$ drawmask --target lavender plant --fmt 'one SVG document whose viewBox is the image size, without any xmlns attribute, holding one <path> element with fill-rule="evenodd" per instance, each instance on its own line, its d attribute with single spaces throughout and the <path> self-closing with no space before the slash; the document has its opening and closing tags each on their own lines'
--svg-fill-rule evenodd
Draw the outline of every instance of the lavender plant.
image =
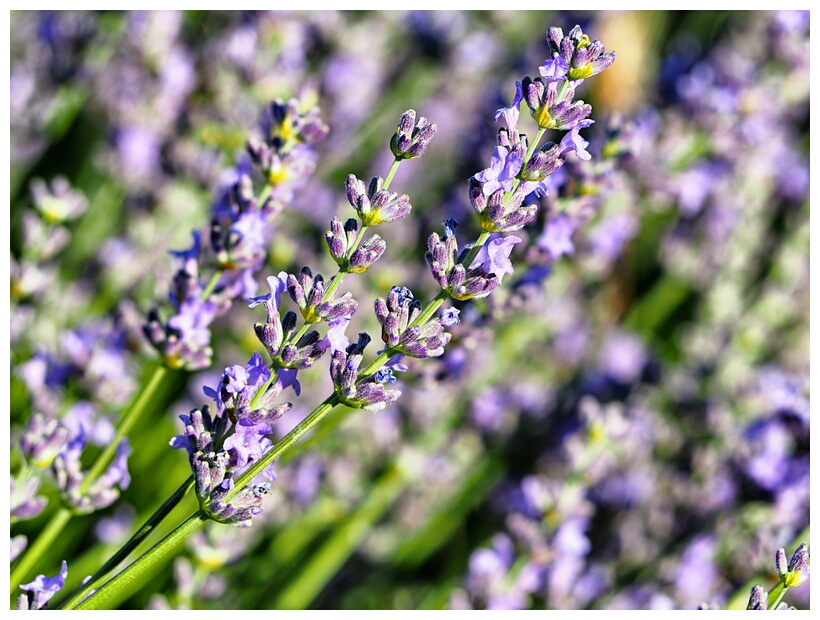
<svg viewBox="0 0 820 620">
<path fill-rule="evenodd" d="M 353 31 L 372 23 L 330 13 L 309 17 L 260 14 L 218 25 L 200 47 L 187 37 L 195 18 L 174 14 L 125 17 L 124 45 L 111 66 L 141 85 L 99 97 L 120 125 L 105 165 L 125 182 L 134 220 L 161 227 L 166 191 L 187 175 L 219 187 L 208 227 L 195 230 L 190 248 L 170 254 L 177 264 L 164 309 L 115 256 L 142 251 L 137 229 L 126 232 L 116 250 L 95 258 L 112 289 L 98 303 L 134 294 L 137 304 L 120 303 L 117 322 L 76 329 L 69 314 L 52 323 L 51 347 L 30 330 L 48 316 L 35 290 L 17 295 L 16 372 L 38 412 L 17 433 L 13 458 L 23 465 L 13 478 L 12 594 L 19 608 L 42 609 L 71 577 L 61 609 L 119 605 L 137 577 L 150 575 L 187 541 L 188 557 L 175 560 L 173 584 L 149 601 L 153 608 L 346 606 L 585 607 L 746 606 L 754 577 L 751 607 L 763 605 L 773 583 L 762 557 L 807 539 L 808 400 L 799 347 L 775 342 L 806 324 L 798 303 L 788 317 L 772 320 L 777 301 L 807 291 L 807 272 L 797 268 L 807 245 L 800 187 L 772 187 L 744 146 L 758 133 L 726 133 L 726 126 L 754 125 L 749 107 L 726 105 L 764 95 L 751 70 L 731 77 L 723 102 L 698 95 L 693 81 L 711 79 L 701 65 L 679 79 L 680 101 L 631 122 L 595 120 L 575 91 L 590 77 L 596 102 L 623 62 L 578 28 L 549 30 L 541 77 L 518 79 L 512 102 L 495 112 L 504 125 L 488 144 L 489 89 L 475 90 L 470 75 L 495 75 L 496 84 L 518 77 L 502 66 L 498 33 L 516 23 L 493 15 L 487 25 L 453 14 L 382 15 L 366 50 L 337 38 L 341 21 Z M 368 114 L 337 83 L 352 75 L 377 98 L 397 59 L 394 42 L 426 41 L 442 64 L 461 68 L 443 97 L 425 85 L 432 74 L 411 64 L 406 76 L 433 122 L 406 111 L 381 158 L 369 164 L 364 154 L 403 98 L 401 84 Z M 67 544 L 63 531 L 82 532 L 80 514 L 105 509 L 124 490 L 143 523 L 119 551 L 90 552 L 46 569 Z M 753 22 L 779 64 L 766 65 L 772 80 L 799 84 L 803 23 L 784 14 Z M 804 98 L 794 88 L 789 102 L 770 95 L 771 140 L 799 170 L 803 161 L 793 133 Z M 176 434 L 156 415 L 166 408 L 179 412 L 183 431 L 172 439 L 162 493 L 171 495 L 157 511 L 139 496 L 157 493 L 142 462 L 162 452 L 156 434 Z M 280 99 L 264 109 L 261 138 L 248 141 L 244 156 L 231 153 L 241 126 L 269 91 L 263 59 L 278 66 Z M 759 47 L 749 50 L 741 34 L 726 38 L 708 66 L 721 84 L 724 58 L 744 58 L 745 67 L 768 61 Z M 779 551 L 772 608 L 809 573 L 807 548 L 791 567 Z M 285 93 L 303 78 L 318 63 L 326 126 L 303 83 L 301 104 Z M 631 289 L 653 247 L 662 249 L 648 263 L 663 271 L 656 292 Z M 262 600 L 240 584 L 260 581 L 249 565 L 270 567 L 273 600 Z M 150 534 L 171 532 L 113 578 L 109 576 Z M 476 170 L 464 188 L 443 201 L 430 189 Z M 12 261 L 50 261 L 30 235 Z M 697 414 L 697 392 L 708 395 L 702 438 L 684 421 Z M 67 228 L 80 243 L 102 195 L 90 194 L 89 217 Z M 160 356 L 160 366 L 137 375 L 130 353 Z M 612 17 L 588 25 L 621 50 Z M 94 296 L 82 280 L 67 308 L 83 309 Z M 763 246 L 772 259 L 756 274 L 741 270 Z M 729 200 L 735 187 L 748 188 L 745 218 Z M 208 149 L 218 142 L 233 169 L 216 181 L 221 156 Z M 191 490 L 199 508 L 186 521 L 178 509 Z M 367 181 L 348 172 L 369 166 L 388 171 Z M 335 214 L 341 187 L 355 217 Z M 664 320 L 683 327 L 685 342 L 664 332 Z M 532 141 L 519 117 L 522 104 L 534 121 Z M 164 267 L 148 252 L 141 264 L 158 275 Z M 198 145 L 188 132 L 189 121 L 206 125 Z M 766 199 L 781 205 L 772 234 Z M 364 576 L 359 585 L 346 584 L 342 566 Z M 307 372 L 327 353 L 330 373 Z M 115 428 L 108 416 L 134 399 Z M 148 415 L 158 424 L 149 442 L 143 429 Z M 381 335 L 381 349 L 368 356 L 371 334 Z M 537 67 L 539 51 L 513 61 Z M 269 292 L 259 296 L 257 276 L 266 273 Z M 330 58 L 305 51 L 320 40 Z M 227 87 L 236 100 L 205 97 Z M 214 78 L 201 81 L 199 66 L 212 66 Z M 465 244 L 464 230 L 478 230 L 477 241 Z M 124 437 L 133 437 L 129 472 Z M 369 296 L 375 312 L 356 312 Z M 428 240 L 421 253 L 411 246 L 416 237 Z M 790 591 L 798 605 L 808 588 Z"/>
</svg>

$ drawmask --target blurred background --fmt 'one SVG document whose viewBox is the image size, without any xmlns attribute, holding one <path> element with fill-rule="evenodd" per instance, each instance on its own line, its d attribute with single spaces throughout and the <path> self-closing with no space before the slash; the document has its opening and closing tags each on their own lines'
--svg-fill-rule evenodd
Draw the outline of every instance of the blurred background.
<svg viewBox="0 0 820 620">
<path fill-rule="evenodd" d="M 457 218 L 462 244 L 480 233 L 467 195 L 467 179 L 488 166 L 498 128 L 492 114 L 512 100 L 517 79 L 536 76 L 548 53 L 545 30 L 576 25 L 619 55 L 613 67 L 581 85 L 578 96 L 593 104 L 589 162 L 569 160 L 512 256 L 515 272 L 489 299 L 457 303 L 462 317 L 443 358 L 408 361 L 400 401 L 381 412 L 339 410 L 278 463 L 278 478 L 261 514 L 247 531 L 214 524 L 190 539 L 177 557 L 126 589 L 110 604 L 124 608 L 553 608 L 695 608 L 704 603 L 745 608 L 751 582 L 774 586 L 774 550 L 808 541 L 809 509 L 809 18 L 807 12 L 65 12 L 11 13 L 11 446 L 34 411 L 89 419 L 101 444 L 157 360 L 140 331 L 147 310 L 167 300 L 175 250 L 189 248 L 192 229 L 205 229 L 224 172 L 245 162 L 244 140 L 258 133 L 263 106 L 276 97 L 318 104 L 331 132 L 318 148 L 320 165 L 279 218 L 265 268 L 255 275 L 263 294 L 265 277 L 307 266 L 330 277 L 337 270 L 323 244 L 331 216 L 352 217 L 343 189 L 347 174 L 385 176 L 392 160 L 388 145 L 400 115 L 410 107 L 439 125 L 425 157 L 402 164 L 390 189 L 411 195 L 411 216 L 379 231 L 389 248 L 372 270 L 344 281 L 360 304 L 348 333 L 379 331 L 370 304 L 394 285 L 409 286 L 420 300 L 438 291 L 423 259 L 427 237 L 449 217 Z M 35 572 L 53 575 L 66 558 L 69 590 L 94 571 L 190 473 L 186 458 L 167 444 L 182 428 L 177 416 L 207 402 L 201 387 L 216 385 L 225 366 L 245 363 L 259 346 L 252 328 L 261 315 L 240 302 L 213 326 L 214 365 L 201 373 L 174 372 L 131 435 L 130 486 L 112 507 L 72 521 Z M 326 358 L 300 375 L 302 394 L 274 430 L 281 437 L 331 391 Z M 44 479 L 45 511 L 11 528 L 32 540 L 60 504 L 54 486 Z M 807 608 L 809 585 L 788 591 L 787 603 Z M 195 507 L 190 496 L 163 525 L 175 525 Z M 535 135 L 525 104 L 519 130 Z M 12 474 L 22 461 L 12 450 Z"/>
</svg>

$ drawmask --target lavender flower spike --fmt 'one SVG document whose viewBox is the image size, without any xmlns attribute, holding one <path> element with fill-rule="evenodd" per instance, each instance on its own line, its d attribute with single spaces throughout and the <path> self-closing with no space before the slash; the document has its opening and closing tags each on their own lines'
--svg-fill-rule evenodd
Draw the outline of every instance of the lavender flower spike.
<svg viewBox="0 0 820 620">
<path fill-rule="evenodd" d="M 581 80 L 597 74 L 609 67 L 615 60 L 616 55 L 614 51 L 608 51 L 599 40 L 592 41 L 577 24 L 565 37 L 560 27 L 553 27 L 548 30 L 546 37 L 554 58 L 559 57 L 568 67 L 566 74 L 569 80 Z"/>
</svg>

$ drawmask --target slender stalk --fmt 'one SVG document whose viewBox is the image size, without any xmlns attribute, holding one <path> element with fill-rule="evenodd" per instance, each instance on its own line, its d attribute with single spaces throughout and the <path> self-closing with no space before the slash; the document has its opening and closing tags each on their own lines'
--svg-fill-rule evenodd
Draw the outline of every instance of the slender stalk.
<svg viewBox="0 0 820 620">
<path fill-rule="evenodd" d="M 194 479 L 191 475 L 132 536 L 83 586 L 78 592 L 62 605 L 61 608 L 70 608 L 82 601 L 95 584 L 120 564 L 158 525 L 179 503 L 194 483 Z"/>
<path fill-rule="evenodd" d="M 781 582 L 770 592 L 769 596 L 770 602 L 768 606 L 768 610 L 775 610 L 781 602 L 786 592 L 789 588 Z M 772 601 L 772 595 L 774 598 Z"/>
<path fill-rule="evenodd" d="M 217 269 L 212 274 L 200 297 L 201 300 L 204 301 L 208 298 L 216 287 L 223 273 L 223 270 Z"/>
<path fill-rule="evenodd" d="M 388 189 L 399 166 L 403 160 L 399 159 L 395 159 L 391 166 L 385 179 L 383 185 L 383 189 Z"/>
<path fill-rule="evenodd" d="M 203 526 L 210 519 L 198 510 L 180 525 L 123 571 L 77 605 L 68 608 L 81 610 L 90 609 L 97 609 L 100 605 L 120 591 L 132 582 L 141 574 L 164 558 L 180 543 L 191 534 Z"/>
<path fill-rule="evenodd" d="M 74 514 L 68 509 L 62 506 L 51 518 L 47 525 L 15 567 L 11 574 L 10 581 L 11 594 L 15 596 L 18 587 L 30 572 L 40 558 L 51 546 Z"/>
<path fill-rule="evenodd" d="M 266 468 L 287 450 L 332 410 L 339 402 L 337 397 L 334 393 L 318 406 L 301 422 L 278 442 L 261 459 L 255 463 L 235 481 L 235 486 L 233 492 L 229 493 L 223 503 L 226 503 Z"/>
<path fill-rule="evenodd" d="M 103 473 L 113 457 L 121 439 L 125 437 L 135 423 L 143 414 L 153 399 L 159 387 L 167 376 L 168 370 L 164 365 L 157 365 L 154 370 L 146 386 L 141 392 L 119 424 L 114 438 L 95 460 L 88 474 L 80 487 L 80 495 L 86 493 L 96 479 Z"/>
</svg>

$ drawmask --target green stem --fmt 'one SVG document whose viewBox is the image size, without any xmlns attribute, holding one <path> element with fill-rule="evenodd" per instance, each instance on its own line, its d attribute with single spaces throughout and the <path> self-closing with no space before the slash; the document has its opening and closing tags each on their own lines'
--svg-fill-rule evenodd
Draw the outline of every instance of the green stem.
<svg viewBox="0 0 820 620">
<path fill-rule="evenodd" d="M 189 477 L 134 534 L 83 586 L 79 591 L 61 606 L 61 608 L 71 608 L 85 598 L 94 587 L 96 583 L 120 564 L 158 525 L 181 501 L 189 489 L 193 487 L 194 477 Z"/>
<path fill-rule="evenodd" d="M 123 589 L 143 573 L 164 558 L 180 543 L 191 534 L 203 526 L 210 519 L 197 510 L 190 517 L 134 562 L 79 604 L 70 608 L 79 610 L 92 609 L 97 609 L 100 605 Z"/>
<path fill-rule="evenodd" d="M 395 159 L 391 166 L 385 179 L 383 185 L 383 189 L 386 190 L 388 189 L 399 166 L 403 160 L 399 159 Z"/>
<path fill-rule="evenodd" d="M 223 273 L 223 270 L 217 268 L 213 273 L 202 293 L 200 297 L 200 301 L 205 301 L 211 294 L 216 287 Z"/>
<path fill-rule="evenodd" d="M 10 583 L 12 597 L 16 594 L 17 589 L 43 554 L 49 549 L 73 515 L 69 509 L 61 507 L 53 516 L 23 557 L 19 561 L 11 574 Z"/>
<path fill-rule="evenodd" d="M 91 486 L 104 471 L 109 464 L 116 451 L 121 439 L 125 437 L 137 420 L 142 417 L 148 406 L 155 398 L 156 392 L 168 373 L 168 369 L 162 365 L 158 365 L 154 370 L 146 386 L 141 392 L 128 411 L 119 423 L 115 437 L 95 460 L 89 472 L 80 487 L 80 495 L 85 494 Z"/>
<path fill-rule="evenodd" d="M 526 165 L 546 132 L 546 128 L 539 128 L 533 140 L 529 145 L 522 164 L 522 170 Z M 521 182 L 521 179 L 516 178 L 511 191 L 509 193 L 509 197 L 514 194 Z"/>
<path fill-rule="evenodd" d="M 781 582 L 769 593 L 769 600 L 771 601 L 768 606 L 768 610 L 775 610 L 781 602 L 786 592 L 789 588 Z M 773 602 L 772 600 L 772 596 L 774 596 Z"/>
<path fill-rule="evenodd" d="M 301 422 L 278 442 L 260 460 L 255 463 L 235 481 L 235 486 L 233 492 L 229 493 L 223 502 L 227 503 L 241 490 L 266 468 L 303 436 L 339 403 L 337 397 L 334 393 L 318 406 Z"/>
</svg>

